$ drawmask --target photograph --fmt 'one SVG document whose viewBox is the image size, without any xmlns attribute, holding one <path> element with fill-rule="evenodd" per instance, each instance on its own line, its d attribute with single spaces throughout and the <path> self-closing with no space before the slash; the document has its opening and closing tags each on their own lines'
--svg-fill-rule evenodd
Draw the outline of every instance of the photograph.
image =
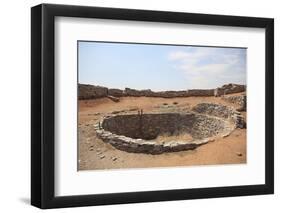
<svg viewBox="0 0 281 213">
<path fill-rule="evenodd" d="M 170 167 L 199 166 L 241 164 L 247 163 L 247 67 L 247 47 L 211 46 L 141 43 L 77 40 L 77 73 L 78 79 L 77 116 L 78 122 L 77 139 L 78 154 L 77 159 L 78 171 L 95 170 Z"/>
<path fill-rule="evenodd" d="M 30 204 L 43 209 L 106 205 L 158 202 L 188 200 L 219 198 L 274 194 L 274 96 L 274 19 L 271 13 L 264 17 L 249 10 L 245 14 L 228 11 L 223 14 L 210 4 L 200 13 L 182 7 L 178 10 L 172 7 L 152 7 L 142 8 L 88 5 L 71 5 L 42 3 L 31 7 L 31 61 L 25 60 L 31 64 L 30 87 L 31 124 L 30 169 Z M 247 211 L 257 204 L 255 196 L 250 204 L 241 198 L 242 202 L 249 204 Z M 242 205 L 232 205 L 235 212 Z M 195 209 L 199 209 L 196 201 Z"/>
</svg>

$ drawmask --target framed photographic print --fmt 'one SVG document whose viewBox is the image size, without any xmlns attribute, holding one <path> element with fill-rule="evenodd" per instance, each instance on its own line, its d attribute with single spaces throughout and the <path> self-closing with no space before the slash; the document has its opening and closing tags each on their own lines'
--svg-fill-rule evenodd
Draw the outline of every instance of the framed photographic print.
<svg viewBox="0 0 281 213">
<path fill-rule="evenodd" d="M 269 18 L 246 17 L 110 8 L 43 4 L 31 8 L 31 84 L 32 135 L 31 144 L 31 204 L 41 208 L 51 208 L 145 202 L 267 194 L 273 194 L 274 188 L 274 20 Z"/>
</svg>

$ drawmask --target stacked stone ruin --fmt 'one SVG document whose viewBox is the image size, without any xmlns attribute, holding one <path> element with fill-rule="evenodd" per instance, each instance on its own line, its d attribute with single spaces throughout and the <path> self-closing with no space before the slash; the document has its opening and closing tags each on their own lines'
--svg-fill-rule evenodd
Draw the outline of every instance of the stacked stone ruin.
<svg viewBox="0 0 281 213">
<path fill-rule="evenodd" d="M 149 89 L 145 90 L 138 90 L 129 88 L 125 88 L 124 90 L 90 85 L 79 84 L 79 100 L 93 99 L 111 96 L 112 97 L 155 97 L 169 98 L 182 97 L 191 97 L 204 96 L 206 97 L 213 96 L 217 97 L 229 94 L 237 93 L 246 91 L 246 86 L 237 84 L 228 84 L 218 88 L 214 89 L 195 89 L 176 91 L 164 91 L 156 92 Z"/>
<path fill-rule="evenodd" d="M 203 103 L 195 106 L 190 112 L 180 113 L 153 113 L 143 114 L 142 112 L 131 114 L 114 114 L 106 116 L 94 126 L 98 137 L 102 139 L 105 142 L 110 144 L 118 149 L 129 152 L 152 154 L 160 154 L 164 152 L 171 152 L 187 150 L 191 150 L 196 148 L 213 140 L 218 137 L 227 137 L 235 128 L 245 128 L 246 124 L 243 117 L 240 113 L 233 108 L 215 104 Z M 189 140 L 178 140 L 159 143 L 154 140 L 160 135 L 178 135 L 188 133 L 193 137 Z"/>
<path fill-rule="evenodd" d="M 99 138 L 117 148 L 124 151 L 130 152 L 152 154 L 160 154 L 164 152 L 172 152 L 177 151 L 190 150 L 214 140 L 219 137 L 227 137 L 235 128 L 246 128 L 246 122 L 240 112 L 246 110 L 246 95 L 229 95 L 235 93 L 246 92 L 246 86 L 237 84 L 227 84 L 215 89 L 198 89 L 175 91 L 165 91 L 157 92 L 150 90 L 139 90 L 128 88 L 123 90 L 98 86 L 79 84 L 79 100 L 97 99 L 106 97 L 115 102 L 119 102 L 121 97 L 156 97 L 165 98 L 188 97 L 196 97 L 200 96 L 205 97 L 220 97 L 226 101 L 241 106 L 237 109 L 232 107 L 210 103 L 201 103 L 192 108 L 192 110 L 183 112 L 147 113 L 143 114 L 142 110 L 137 113 L 133 112 L 127 112 L 122 114 L 122 111 L 110 114 L 102 118 L 94 127 Z M 186 133 L 191 135 L 193 139 L 187 140 L 182 140 L 166 141 L 159 143 L 156 138 L 162 135 L 180 135 Z"/>
<path fill-rule="evenodd" d="M 222 96 L 222 99 L 228 102 L 236 104 L 241 107 L 236 110 L 240 111 L 246 111 L 247 100 L 245 99 L 247 99 L 246 95 L 234 95 L 228 96 L 230 95 L 226 95 Z"/>
</svg>

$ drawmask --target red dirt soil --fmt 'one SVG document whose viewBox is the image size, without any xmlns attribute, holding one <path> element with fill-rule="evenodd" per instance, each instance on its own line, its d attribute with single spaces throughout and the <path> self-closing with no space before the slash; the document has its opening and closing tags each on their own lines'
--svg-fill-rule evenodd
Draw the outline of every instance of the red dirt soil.
<svg viewBox="0 0 281 213">
<path fill-rule="evenodd" d="M 108 98 L 104 98 L 93 100 L 79 100 L 79 137 L 78 155 L 79 163 L 78 170 L 110 169 L 133 168 L 164 167 L 199 165 L 230 164 L 235 164 L 246 163 L 246 129 L 236 129 L 227 137 L 217 139 L 213 142 L 203 145 L 192 151 L 185 151 L 166 153 L 157 155 L 134 153 L 130 153 L 119 150 L 97 138 L 93 125 L 99 121 L 103 116 L 109 113 L 127 110 L 135 110 L 142 109 L 144 113 L 154 111 L 169 111 L 188 110 L 197 104 L 205 102 L 212 103 L 217 103 L 238 108 L 236 105 L 226 102 L 220 98 L 216 97 L 195 97 L 173 98 L 134 97 L 122 97 L 119 102 L 114 102 Z M 241 114 L 246 118 L 246 111 Z"/>
</svg>

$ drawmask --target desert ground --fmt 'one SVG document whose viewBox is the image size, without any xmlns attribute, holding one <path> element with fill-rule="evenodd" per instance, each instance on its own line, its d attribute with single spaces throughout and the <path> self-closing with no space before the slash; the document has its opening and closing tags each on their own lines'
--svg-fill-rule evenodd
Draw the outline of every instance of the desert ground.
<svg viewBox="0 0 281 213">
<path fill-rule="evenodd" d="M 141 108 L 144 113 L 153 112 L 174 112 L 190 110 L 194 106 L 199 103 L 215 103 L 223 105 L 230 106 L 237 108 L 237 105 L 225 101 L 221 98 L 212 96 L 210 97 L 189 97 L 169 98 L 147 97 L 120 97 L 119 102 L 115 102 L 107 97 L 89 100 L 79 100 L 78 119 L 78 170 L 120 169 L 131 168 L 166 167 L 204 165 L 227 164 L 237 164 L 246 163 L 247 158 L 246 151 L 246 133 L 247 129 L 235 129 L 229 136 L 225 137 L 217 138 L 213 141 L 199 147 L 193 150 L 174 152 L 169 152 L 158 154 L 128 153 L 129 152 L 119 150 L 98 138 L 93 127 L 103 116 L 111 113 L 116 114 L 126 112 L 137 112 Z M 245 119 L 246 121 L 246 112 L 241 112 Z M 237 93 L 233 95 L 238 95 L 243 93 Z"/>
</svg>

